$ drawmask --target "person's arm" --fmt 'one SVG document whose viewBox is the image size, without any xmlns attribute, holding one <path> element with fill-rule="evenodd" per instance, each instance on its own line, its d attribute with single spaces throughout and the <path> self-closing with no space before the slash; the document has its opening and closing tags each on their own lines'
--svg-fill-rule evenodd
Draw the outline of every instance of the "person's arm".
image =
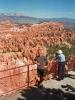
<svg viewBox="0 0 75 100">
<path fill-rule="evenodd" d="M 38 59 L 37 55 L 34 60 L 34 63 L 38 65 L 40 65 L 37 60 Z"/>
<path fill-rule="evenodd" d="M 44 57 L 45 65 L 48 65 L 48 62 L 47 57 Z"/>
<path fill-rule="evenodd" d="M 33 61 L 34 64 L 38 63 L 37 62 L 37 57 L 35 57 Z"/>
<path fill-rule="evenodd" d="M 55 59 L 58 63 L 59 60 L 59 56 L 60 55 L 56 54 Z"/>
</svg>

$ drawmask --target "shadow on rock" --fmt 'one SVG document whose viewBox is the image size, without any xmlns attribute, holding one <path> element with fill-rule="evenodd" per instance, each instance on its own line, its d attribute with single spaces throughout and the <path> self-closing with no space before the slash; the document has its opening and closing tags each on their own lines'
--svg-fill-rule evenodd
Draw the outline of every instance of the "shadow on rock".
<svg viewBox="0 0 75 100">
<path fill-rule="evenodd" d="M 71 74 L 65 74 L 65 77 L 68 77 L 72 79 L 75 79 L 75 75 Z"/>
<path fill-rule="evenodd" d="M 21 96 L 22 95 L 24 99 L 18 98 L 18 100 L 75 100 L 75 95 L 71 93 L 68 92 L 66 93 L 59 89 L 52 89 L 46 88 L 48 89 L 44 88 L 40 88 L 32 87 L 26 90 L 24 90 L 21 92 Z"/>
<path fill-rule="evenodd" d="M 72 86 L 67 84 L 65 85 L 61 85 L 61 87 L 65 89 L 65 91 L 75 92 L 75 88 Z"/>
</svg>

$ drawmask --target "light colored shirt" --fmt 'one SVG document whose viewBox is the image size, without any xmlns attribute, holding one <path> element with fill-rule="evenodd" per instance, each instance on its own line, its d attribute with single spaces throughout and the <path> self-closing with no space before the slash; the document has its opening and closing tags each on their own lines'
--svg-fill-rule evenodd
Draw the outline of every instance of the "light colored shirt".
<svg viewBox="0 0 75 100">
<path fill-rule="evenodd" d="M 65 55 L 64 54 L 61 54 L 57 55 L 58 62 L 65 62 Z"/>
</svg>

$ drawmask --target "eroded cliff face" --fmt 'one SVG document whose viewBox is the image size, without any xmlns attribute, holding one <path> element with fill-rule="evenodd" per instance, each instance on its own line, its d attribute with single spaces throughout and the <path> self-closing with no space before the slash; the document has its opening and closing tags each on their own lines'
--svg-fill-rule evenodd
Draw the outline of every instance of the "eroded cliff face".
<svg viewBox="0 0 75 100">
<path fill-rule="evenodd" d="M 26 86 L 27 88 L 28 82 L 28 66 L 26 65 L 32 64 L 32 65 L 29 66 L 29 75 L 30 87 L 32 83 L 33 85 L 36 83 L 36 79 L 35 79 L 37 75 L 37 65 L 35 64 L 33 65 L 33 61 L 36 55 L 39 51 L 40 47 L 41 49 L 42 47 L 44 55 L 45 54 L 47 54 L 47 47 L 49 46 L 53 46 L 58 44 L 59 45 L 64 45 L 70 48 L 71 48 L 72 45 L 71 44 L 69 41 L 74 40 L 75 36 L 75 32 L 70 32 L 66 30 L 63 23 L 53 22 L 45 23 L 30 25 L 19 25 L 9 21 L 8 19 L 8 21 L 4 21 L 0 22 L 0 94 L 7 94 L 10 90 L 10 94 L 12 90 L 18 91 L 16 90 Z M 47 68 L 48 69 L 47 72 L 48 75 L 52 73 L 55 75 L 57 74 L 57 63 L 54 59 L 50 59 Z M 72 55 L 72 56 L 69 61 L 68 64 L 70 70 L 74 70 L 75 68 L 75 55 Z"/>
<path fill-rule="evenodd" d="M 9 21 L 10 20 L 4 21 L 0 22 L 0 53 L 3 53 L 3 55 L 7 53 L 12 56 L 10 57 L 11 59 L 13 55 L 14 59 L 16 57 L 14 56 L 15 54 L 17 58 L 19 54 L 19 56 L 23 57 L 21 58 L 26 57 L 31 63 L 32 61 L 36 55 L 37 52 L 39 47 L 42 47 L 45 52 L 47 47 L 47 46 L 54 45 L 61 45 L 63 44 L 70 48 L 71 48 L 71 44 L 67 41 L 69 41 L 75 38 L 75 32 L 70 32 L 66 30 L 63 23 L 53 22 L 46 23 L 46 22 L 40 24 L 26 25 L 19 25 Z M 8 61 L 9 63 L 9 60 Z"/>
</svg>

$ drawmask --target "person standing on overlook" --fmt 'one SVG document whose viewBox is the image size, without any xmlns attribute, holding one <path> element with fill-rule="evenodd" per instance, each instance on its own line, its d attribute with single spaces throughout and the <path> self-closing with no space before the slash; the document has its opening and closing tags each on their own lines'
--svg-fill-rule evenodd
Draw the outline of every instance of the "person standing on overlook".
<svg viewBox="0 0 75 100">
<path fill-rule="evenodd" d="M 38 81 L 38 86 L 42 86 L 42 83 L 46 74 L 46 68 L 47 62 L 48 64 L 47 58 L 44 54 L 43 51 L 44 50 L 39 48 L 36 56 L 34 60 L 36 61 L 37 66 L 37 70 L 38 76 L 40 79 L 39 83 Z"/>
<path fill-rule="evenodd" d="M 63 50 L 58 50 L 56 56 L 56 58 L 58 62 L 58 80 L 60 80 L 64 79 L 65 73 L 65 56 L 62 51 Z"/>
</svg>

